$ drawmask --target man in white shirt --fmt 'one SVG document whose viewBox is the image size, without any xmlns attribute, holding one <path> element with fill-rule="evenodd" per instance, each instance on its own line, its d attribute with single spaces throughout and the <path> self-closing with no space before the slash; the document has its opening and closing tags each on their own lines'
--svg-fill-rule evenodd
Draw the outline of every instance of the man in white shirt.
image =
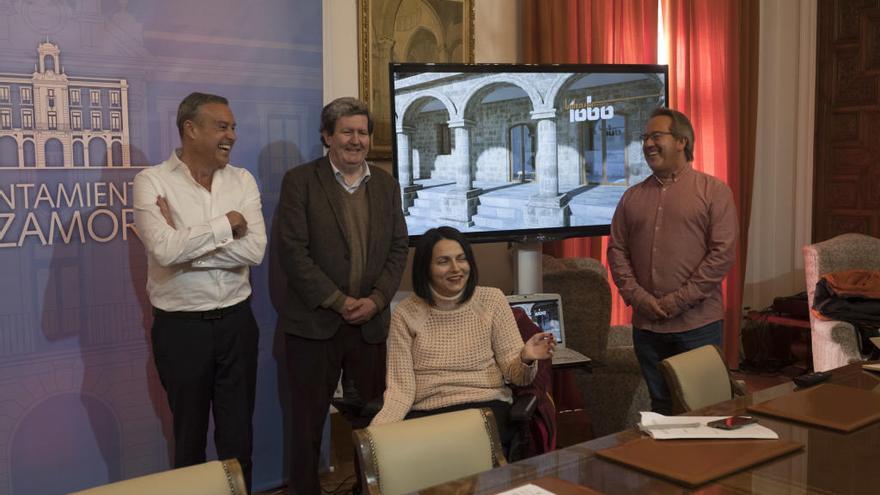
<svg viewBox="0 0 880 495">
<path fill-rule="evenodd" d="M 213 408 L 216 447 L 219 459 L 238 458 L 250 489 L 251 479 L 252 423 L 256 383 L 258 328 L 250 307 L 249 267 L 261 264 L 267 242 L 258 187 L 252 175 L 245 169 L 227 164 L 236 137 L 234 116 L 225 97 L 193 92 L 178 107 L 177 124 L 182 144 L 165 162 L 140 172 L 134 179 L 134 210 L 137 232 L 148 253 L 147 289 L 153 309 L 152 343 L 155 362 L 173 417 L 175 468 L 205 462 L 209 414 Z"/>
</svg>

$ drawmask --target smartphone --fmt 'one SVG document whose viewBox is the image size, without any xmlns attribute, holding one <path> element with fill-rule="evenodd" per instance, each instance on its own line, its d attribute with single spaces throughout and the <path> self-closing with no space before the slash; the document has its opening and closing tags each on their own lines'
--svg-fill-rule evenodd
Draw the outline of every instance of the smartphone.
<svg viewBox="0 0 880 495">
<path fill-rule="evenodd" d="M 757 419 L 749 416 L 734 416 L 713 421 L 707 423 L 707 426 L 727 430 L 732 430 L 740 428 L 749 424 L 757 423 Z"/>
</svg>

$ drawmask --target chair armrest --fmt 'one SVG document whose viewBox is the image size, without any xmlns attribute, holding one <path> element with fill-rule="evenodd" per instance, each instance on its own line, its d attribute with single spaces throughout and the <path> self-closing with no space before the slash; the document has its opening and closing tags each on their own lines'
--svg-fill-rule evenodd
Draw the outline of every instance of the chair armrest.
<svg viewBox="0 0 880 495">
<path fill-rule="evenodd" d="M 811 330 L 811 334 L 818 334 L 831 341 L 839 344 L 847 350 L 857 353 L 858 345 L 857 331 L 851 323 L 835 320 L 813 320 Z"/>
<path fill-rule="evenodd" d="M 331 399 L 331 405 L 347 419 L 358 416 L 363 406 L 363 403 L 359 401 L 354 401 L 346 400 L 340 397 L 335 397 Z"/>
<path fill-rule="evenodd" d="M 514 422 L 528 422 L 532 417 L 537 406 L 537 398 L 534 394 L 526 393 L 516 397 L 510 411 L 510 420 Z"/>
<path fill-rule="evenodd" d="M 383 398 L 377 398 L 365 404 L 359 400 L 353 401 L 338 397 L 331 399 L 331 405 L 335 408 L 349 421 L 360 418 L 372 419 L 382 408 L 384 403 Z"/>
<path fill-rule="evenodd" d="M 833 320 L 819 320 L 811 318 L 811 335 L 813 354 L 814 371 L 824 371 L 858 361 L 863 359 L 860 353 L 857 332 L 852 324 L 846 322 Z"/>
<path fill-rule="evenodd" d="M 360 413 L 361 417 L 366 418 L 372 418 L 378 414 L 381 410 L 384 404 L 384 400 L 382 396 L 369 402 L 362 408 Z"/>
</svg>

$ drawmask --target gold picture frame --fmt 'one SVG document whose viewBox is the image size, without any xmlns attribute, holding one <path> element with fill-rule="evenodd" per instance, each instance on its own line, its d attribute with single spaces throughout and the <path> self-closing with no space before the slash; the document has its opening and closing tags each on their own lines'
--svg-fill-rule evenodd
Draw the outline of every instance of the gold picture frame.
<svg viewBox="0 0 880 495">
<path fill-rule="evenodd" d="M 360 98 L 368 104 L 375 123 L 369 160 L 390 160 L 392 156 L 393 131 L 391 127 L 390 89 L 388 64 L 392 62 L 443 62 L 472 63 L 474 59 L 474 0 L 358 0 L 359 69 L 360 79 L 359 84 Z"/>
</svg>

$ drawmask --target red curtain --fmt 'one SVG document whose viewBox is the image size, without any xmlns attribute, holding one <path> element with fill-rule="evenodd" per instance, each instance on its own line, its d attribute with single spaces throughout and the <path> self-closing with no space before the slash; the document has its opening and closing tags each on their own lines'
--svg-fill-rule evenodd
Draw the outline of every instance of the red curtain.
<svg viewBox="0 0 880 495">
<path fill-rule="evenodd" d="M 732 189 L 740 216 L 740 239 L 736 263 L 725 285 L 725 353 L 729 366 L 738 367 L 742 295 L 753 172 L 756 113 L 758 0 L 662 0 L 665 37 L 669 53 L 670 77 L 670 106 L 690 116 L 696 131 L 695 168 L 724 180 Z M 524 0 L 524 56 L 527 63 L 656 63 L 658 0 Z M 606 264 L 607 238 L 595 239 L 574 239 L 545 245 L 545 252 L 559 257 L 592 256 Z M 612 285 L 612 324 L 629 323 L 631 314 Z"/>
<path fill-rule="evenodd" d="M 725 354 L 729 366 L 737 368 L 739 360 L 742 295 L 754 165 L 754 150 L 757 98 L 757 42 L 758 0 L 662 0 L 666 42 L 669 49 L 670 81 L 670 106 L 689 115 L 696 131 L 694 167 L 725 181 L 732 190 L 739 214 L 740 239 L 735 263 L 725 283 Z"/>
<path fill-rule="evenodd" d="M 523 36 L 524 56 L 526 63 L 656 63 L 658 0 L 525 0 L 523 9 L 524 29 Z"/>
<path fill-rule="evenodd" d="M 524 54 L 526 63 L 611 63 L 652 64 L 657 62 L 658 12 L 658 0 L 526 0 L 524 7 Z M 608 237 L 595 238 L 578 238 L 544 244 L 544 252 L 557 257 L 593 257 L 599 260 L 607 267 L 606 253 L 608 242 Z M 617 287 L 611 282 L 612 302 L 611 324 L 628 324 L 631 320 L 631 310 L 618 295 Z"/>
</svg>

